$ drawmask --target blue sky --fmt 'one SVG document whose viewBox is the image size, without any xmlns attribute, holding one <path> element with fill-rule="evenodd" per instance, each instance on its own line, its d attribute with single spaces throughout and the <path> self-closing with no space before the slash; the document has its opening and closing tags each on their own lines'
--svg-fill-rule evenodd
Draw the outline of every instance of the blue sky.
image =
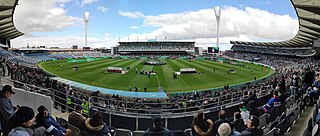
<svg viewBox="0 0 320 136">
<path fill-rule="evenodd" d="M 297 33 L 298 27 L 297 17 L 290 0 L 187 0 L 20 0 L 19 4 L 16 8 L 14 21 L 17 29 L 27 34 L 26 35 L 13 40 L 13 46 L 18 47 L 22 47 L 27 45 L 36 46 L 44 45 L 50 47 L 54 46 L 65 47 L 70 47 L 73 45 L 78 45 L 82 47 L 84 43 L 84 35 L 83 14 L 86 11 L 91 13 L 88 29 L 89 43 L 90 47 L 108 47 L 115 46 L 120 36 L 122 41 L 130 39 L 130 41 L 138 39 L 138 40 L 153 39 L 157 36 L 160 40 L 166 37 L 171 40 L 196 40 L 197 46 L 201 46 L 205 47 L 214 45 L 216 36 L 216 25 L 213 7 L 220 6 L 222 10 L 220 33 L 221 43 L 227 43 L 231 40 L 264 41 L 273 41 L 286 40 L 291 38 Z M 231 48 L 229 44 L 225 49 Z"/>
</svg>

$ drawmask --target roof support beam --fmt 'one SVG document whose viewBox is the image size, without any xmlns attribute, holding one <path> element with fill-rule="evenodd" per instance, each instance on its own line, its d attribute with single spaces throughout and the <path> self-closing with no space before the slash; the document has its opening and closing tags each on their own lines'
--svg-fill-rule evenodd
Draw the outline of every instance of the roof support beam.
<svg viewBox="0 0 320 136">
<path fill-rule="evenodd" d="M 7 10 L 12 9 L 15 7 L 13 6 L 0 6 L 0 12 L 3 11 Z"/>
<path fill-rule="evenodd" d="M 11 23 L 11 20 L 6 20 L 8 21 L 0 21 L 0 26 L 3 25 Z"/>
</svg>

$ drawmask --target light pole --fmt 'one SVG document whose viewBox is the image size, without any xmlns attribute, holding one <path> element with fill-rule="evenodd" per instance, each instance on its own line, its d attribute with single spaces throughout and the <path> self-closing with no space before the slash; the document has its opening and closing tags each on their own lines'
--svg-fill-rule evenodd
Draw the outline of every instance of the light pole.
<svg viewBox="0 0 320 136">
<path fill-rule="evenodd" d="M 85 47 L 87 47 L 87 33 L 88 25 L 90 14 L 89 12 L 84 12 L 84 17 L 85 31 Z"/>
<path fill-rule="evenodd" d="M 220 20 L 221 12 L 221 8 L 219 7 L 214 7 L 215 14 L 217 23 L 217 47 L 219 47 L 219 28 Z"/>
</svg>

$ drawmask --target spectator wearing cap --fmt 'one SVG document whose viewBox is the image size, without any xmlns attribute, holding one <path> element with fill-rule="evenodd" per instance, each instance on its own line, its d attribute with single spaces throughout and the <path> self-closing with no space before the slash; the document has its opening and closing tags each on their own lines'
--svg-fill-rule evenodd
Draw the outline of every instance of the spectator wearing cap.
<svg viewBox="0 0 320 136">
<path fill-rule="evenodd" d="M 15 94 L 15 92 L 13 92 L 12 87 L 9 85 L 5 85 L 2 89 L 0 96 L 0 124 L 3 124 L 1 125 L 0 125 L 4 134 L 4 135 L 8 135 L 9 131 L 10 133 L 9 123 L 10 125 L 9 118 L 14 115 L 16 107 L 13 106 L 11 101 L 10 98 L 13 95 L 11 94 Z M 4 125 L 5 124 L 7 125 Z"/>
<path fill-rule="evenodd" d="M 78 105 L 77 105 L 75 109 L 75 111 L 71 112 L 68 118 L 68 122 L 72 125 L 76 126 L 77 127 L 81 130 L 83 130 L 85 128 L 84 123 L 86 119 L 87 118 L 82 115 L 82 110 L 83 110 L 82 106 Z"/>
<path fill-rule="evenodd" d="M 36 128 L 32 126 L 34 121 L 34 115 L 35 117 L 34 111 L 30 108 L 25 106 L 21 106 L 10 120 L 11 121 L 12 121 L 14 125 L 8 136 L 42 136 L 46 134 L 46 130 L 44 127 L 40 127 Z"/>
<path fill-rule="evenodd" d="M 230 125 L 227 123 L 223 123 L 219 126 L 218 131 L 219 136 L 230 136 L 232 132 Z"/>
<path fill-rule="evenodd" d="M 206 119 L 204 113 L 201 111 L 199 111 L 196 116 L 195 116 L 193 120 L 191 130 L 192 128 L 192 135 L 197 136 L 211 136 L 213 131 L 213 121 L 210 119 Z"/>
<path fill-rule="evenodd" d="M 241 106 L 240 111 L 241 111 L 240 115 L 241 113 L 241 118 L 242 118 L 245 125 L 246 125 L 250 116 L 250 115 L 245 106 Z"/>
<path fill-rule="evenodd" d="M 45 126 L 43 127 L 47 128 L 47 132 L 55 136 L 67 136 L 71 135 L 71 131 L 70 129 L 66 129 L 61 126 L 49 113 L 48 109 L 44 106 L 43 105 L 39 106 L 37 110 L 38 110 L 38 114 L 36 116 L 36 123 L 41 126 Z"/>
<path fill-rule="evenodd" d="M 263 136 L 263 130 L 259 128 L 259 120 L 257 116 L 250 116 L 249 121 L 248 119 L 247 129 L 240 134 L 239 136 Z"/>
<path fill-rule="evenodd" d="M 86 129 L 85 129 L 88 133 L 93 134 L 99 136 L 106 136 L 110 135 L 110 131 L 109 128 L 105 122 L 103 122 L 103 119 L 101 113 L 97 112 L 92 116 L 94 117 L 90 118 L 89 118 L 85 120 L 85 125 Z"/>
<path fill-rule="evenodd" d="M 163 121 L 161 117 L 159 116 L 155 116 L 157 117 L 153 117 L 153 127 L 147 129 L 144 135 L 142 136 L 173 136 L 173 133 L 168 129 L 163 127 Z"/>
</svg>

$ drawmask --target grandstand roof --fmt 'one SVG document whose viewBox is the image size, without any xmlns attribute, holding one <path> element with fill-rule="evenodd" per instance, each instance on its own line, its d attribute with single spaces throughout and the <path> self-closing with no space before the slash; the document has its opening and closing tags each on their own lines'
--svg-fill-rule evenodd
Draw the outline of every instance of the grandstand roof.
<svg viewBox="0 0 320 136">
<path fill-rule="evenodd" d="M 313 40 L 320 39 L 320 1 L 318 0 L 291 0 L 297 14 L 299 21 L 299 30 L 296 36 L 290 40 L 278 42 L 256 42 L 234 41 L 230 41 L 231 44 L 240 44 L 256 46 L 260 46 L 281 47 L 312 47 Z"/>
<path fill-rule="evenodd" d="M 0 38 L 11 39 L 13 39 L 22 35 L 23 35 L 23 33 L 17 30 L 14 25 L 13 20 L 13 16 L 15 8 L 18 2 L 18 0 L 0 0 Z"/>
</svg>

